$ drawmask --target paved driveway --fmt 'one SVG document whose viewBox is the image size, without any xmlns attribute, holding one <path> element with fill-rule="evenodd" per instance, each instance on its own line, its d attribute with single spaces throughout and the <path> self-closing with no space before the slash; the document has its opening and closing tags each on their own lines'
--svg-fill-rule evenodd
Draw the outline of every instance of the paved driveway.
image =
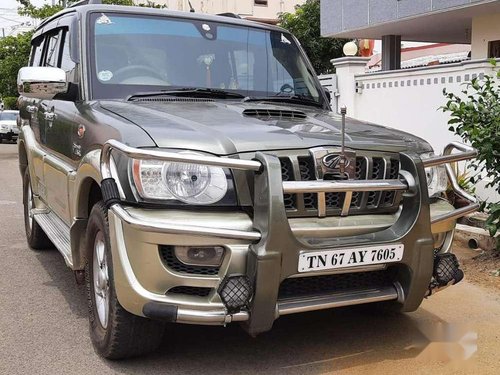
<svg viewBox="0 0 500 375">
<path fill-rule="evenodd" d="M 403 315 L 374 314 L 365 308 L 349 308 L 318 312 L 280 318 L 272 331 L 253 340 L 237 326 L 219 327 L 172 326 L 165 335 L 164 342 L 159 351 L 148 357 L 119 362 L 104 361 L 94 353 L 89 339 L 84 289 L 76 286 L 72 274 L 56 250 L 34 252 L 27 247 L 24 235 L 22 211 L 21 180 L 17 167 L 17 145 L 0 143 L 0 374 L 229 374 L 257 373 L 270 374 L 320 374 L 338 372 L 348 374 L 372 373 L 389 374 L 498 374 L 500 370 L 499 352 L 500 346 L 500 296 L 471 284 L 466 281 L 441 293 L 425 302 L 417 312 Z"/>
</svg>

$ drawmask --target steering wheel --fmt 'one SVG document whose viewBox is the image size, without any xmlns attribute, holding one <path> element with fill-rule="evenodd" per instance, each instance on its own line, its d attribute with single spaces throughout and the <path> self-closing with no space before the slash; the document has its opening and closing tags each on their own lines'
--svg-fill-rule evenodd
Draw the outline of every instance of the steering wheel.
<svg viewBox="0 0 500 375">
<path fill-rule="evenodd" d="M 285 84 L 283 84 L 280 89 L 280 92 L 287 93 L 287 94 L 295 92 L 294 91 L 294 87 L 287 83 Z"/>
<path fill-rule="evenodd" d="M 147 73 L 146 75 L 155 77 L 164 80 L 164 77 L 159 73 L 152 68 L 148 66 L 136 65 L 130 65 L 123 67 L 114 72 L 114 76 L 113 79 L 116 80 L 120 80 L 120 76 L 123 76 L 127 74 L 127 73 L 136 72 L 135 76 L 136 75 L 140 75 L 142 71 L 142 73 Z"/>
</svg>

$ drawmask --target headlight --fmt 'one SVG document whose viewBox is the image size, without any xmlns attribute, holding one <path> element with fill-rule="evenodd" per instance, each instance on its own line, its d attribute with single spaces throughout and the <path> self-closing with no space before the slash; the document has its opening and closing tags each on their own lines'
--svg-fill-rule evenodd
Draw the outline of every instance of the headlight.
<svg viewBox="0 0 500 375">
<path fill-rule="evenodd" d="M 427 178 L 428 192 L 429 197 L 434 197 L 439 195 L 447 190 L 447 185 L 448 181 L 446 171 L 444 164 L 443 165 L 425 168 L 426 178 Z M 420 156 L 424 159 L 434 156 L 434 154 L 427 154 Z"/>
<path fill-rule="evenodd" d="M 2 124 L 1 127 L 2 130 L 8 130 L 8 125 Z"/>
<path fill-rule="evenodd" d="M 132 160 L 132 172 L 134 184 L 138 193 L 142 198 L 150 200 L 175 200 L 190 204 L 197 204 L 206 205 L 218 202 L 224 198 L 228 190 L 228 178 L 224 170 L 219 167 L 187 163 L 171 162 L 165 162 L 154 160 Z"/>
</svg>

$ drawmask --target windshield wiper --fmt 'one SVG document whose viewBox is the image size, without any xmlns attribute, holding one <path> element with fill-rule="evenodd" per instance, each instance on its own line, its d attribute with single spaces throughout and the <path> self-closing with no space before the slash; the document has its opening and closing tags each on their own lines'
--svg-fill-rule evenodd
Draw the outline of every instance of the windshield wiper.
<svg viewBox="0 0 500 375">
<path fill-rule="evenodd" d="M 243 95 L 238 93 L 227 91 L 220 89 L 206 88 L 186 87 L 182 87 L 171 90 L 167 90 L 147 92 L 141 92 L 133 94 L 127 97 L 126 101 L 133 101 L 137 99 L 148 97 L 168 96 L 201 97 L 205 97 L 224 99 L 233 98 L 240 99 L 246 97 Z"/>
<path fill-rule="evenodd" d="M 313 99 L 304 96 L 296 95 L 282 95 L 278 94 L 278 95 L 266 97 L 247 97 L 242 100 L 244 102 L 267 101 L 272 102 L 272 101 L 277 102 L 284 102 L 289 103 L 306 105 L 318 107 L 323 109 L 323 105 L 317 102 Z"/>
</svg>

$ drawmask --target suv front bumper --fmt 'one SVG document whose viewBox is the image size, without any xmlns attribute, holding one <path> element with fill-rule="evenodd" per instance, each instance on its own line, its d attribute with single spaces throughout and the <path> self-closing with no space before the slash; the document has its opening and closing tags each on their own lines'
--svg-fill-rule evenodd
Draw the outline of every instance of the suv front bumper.
<svg viewBox="0 0 500 375">
<path fill-rule="evenodd" d="M 278 316 L 290 313 L 386 300 L 397 300 L 406 312 L 417 308 L 427 292 L 432 275 L 434 255 L 434 240 L 439 233 L 452 231 L 457 218 L 476 209 L 478 204 L 474 203 L 463 209 L 457 210 L 443 202 L 429 203 L 424 172 L 425 163 L 417 155 L 401 154 L 402 180 L 393 180 L 391 188 L 398 185 L 404 192 L 402 210 L 396 215 L 378 215 L 370 220 L 367 216 L 321 219 L 332 220 L 331 233 L 318 236 L 310 236 L 314 231 L 301 229 L 299 220 L 287 219 L 283 203 L 283 189 L 311 189 L 307 186 L 284 186 L 281 177 L 279 161 L 275 157 L 259 153 L 255 161 L 249 162 L 225 158 L 228 167 L 258 170 L 255 177 L 255 210 L 253 220 L 244 213 L 190 213 L 182 211 L 150 210 L 123 207 L 115 201 L 109 208 L 110 232 L 117 297 L 124 308 L 135 314 L 182 323 L 222 325 L 233 321 L 245 321 L 250 333 L 255 334 L 269 330 Z M 333 271 L 298 276 L 297 265 L 300 252 L 321 249 L 337 250 L 347 247 L 361 247 L 367 244 L 405 244 L 404 258 L 397 264 L 399 269 L 392 285 L 382 288 L 375 288 L 314 298 L 280 299 L 278 294 L 282 281 L 299 276 L 332 275 Z M 225 246 L 227 254 L 218 275 L 208 276 L 179 274 L 165 266 L 160 258 L 158 245 Z M 248 308 L 231 314 L 218 296 L 217 289 L 226 276 L 246 274 L 253 284 L 254 293 Z M 103 178 L 111 178 L 109 159 L 111 149 L 116 148 L 132 156 L 151 156 L 151 152 L 131 150 L 112 141 L 103 151 L 102 170 Z M 167 292 L 174 286 L 208 287 L 212 289 L 208 296 L 172 296 Z M 335 187 L 336 181 L 315 183 L 314 189 L 328 191 L 332 189 L 374 189 L 373 185 L 356 180 L 356 185 Z M 156 152 L 154 156 L 167 159 L 171 154 Z M 367 270 L 352 268 L 341 272 L 356 272 Z M 362 231 L 356 221 L 366 221 Z M 215 158 L 220 166 L 223 158 Z M 335 236 L 336 230 L 343 235 Z M 216 162 L 210 159 L 207 164 Z"/>
</svg>

